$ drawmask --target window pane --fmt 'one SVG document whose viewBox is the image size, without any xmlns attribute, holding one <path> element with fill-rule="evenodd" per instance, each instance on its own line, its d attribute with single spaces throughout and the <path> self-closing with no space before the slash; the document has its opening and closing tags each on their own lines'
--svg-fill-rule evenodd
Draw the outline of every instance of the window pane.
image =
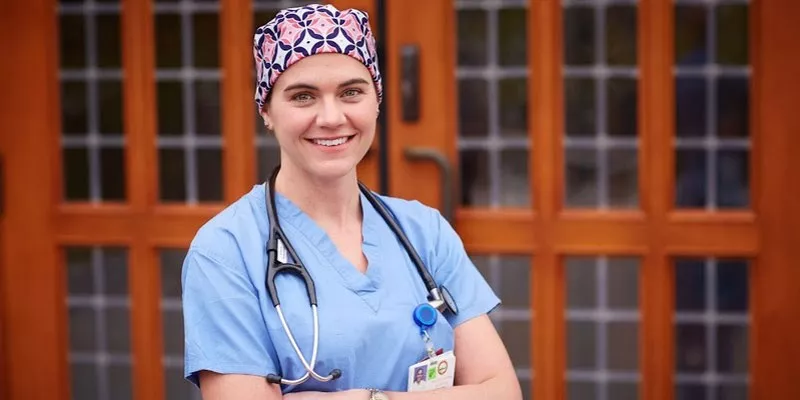
<svg viewBox="0 0 800 400">
<path fill-rule="evenodd" d="M 749 377 L 749 330 L 748 279 L 749 261 L 741 259 L 692 258 L 675 260 L 675 297 L 677 302 L 675 319 L 676 399 L 702 399 L 743 398 L 736 396 L 746 395 Z M 708 380 L 707 376 L 714 376 L 715 380 Z"/>
<path fill-rule="evenodd" d="M 64 300 L 68 315 L 69 363 L 73 399 L 132 399 L 131 371 L 130 302 L 127 287 L 127 251 L 123 248 L 93 247 L 68 247 L 64 251 L 68 278 L 67 296 Z"/>
<path fill-rule="evenodd" d="M 750 149 L 750 79 L 748 22 L 749 4 L 742 2 L 730 4 L 715 1 L 707 4 L 675 4 L 675 11 L 675 123 L 677 140 L 675 140 L 676 164 L 676 206 L 680 208 L 697 208 L 709 210 L 750 208 L 750 171 L 749 167 Z"/>
<path fill-rule="evenodd" d="M 566 320 L 567 372 L 566 377 L 570 398 L 596 398 L 601 399 L 638 398 L 637 388 L 640 380 L 639 363 L 639 257 L 605 257 L 567 256 L 564 261 L 565 270 L 567 305 Z"/>
<path fill-rule="evenodd" d="M 53 9 L 58 13 L 59 31 L 59 53 L 60 65 L 58 76 L 60 88 L 61 154 L 62 187 L 61 200 L 67 202 L 83 202 L 124 201 L 126 197 L 124 163 L 125 155 L 123 117 L 123 102 L 124 96 L 121 65 L 120 7 L 103 5 L 102 10 L 94 7 L 73 4 Z"/>
<path fill-rule="evenodd" d="M 531 258 L 524 256 L 502 256 L 491 254 L 470 254 L 471 259 L 478 270 L 493 290 L 503 301 L 501 305 L 489 314 L 509 353 L 513 364 L 516 369 L 523 392 L 530 396 L 530 386 L 532 375 L 533 362 L 531 356 L 531 341 L 533 332 L 533 311 L 531 307 L 531 277 L 533 273 L 531 269 Z"/>
</svg>

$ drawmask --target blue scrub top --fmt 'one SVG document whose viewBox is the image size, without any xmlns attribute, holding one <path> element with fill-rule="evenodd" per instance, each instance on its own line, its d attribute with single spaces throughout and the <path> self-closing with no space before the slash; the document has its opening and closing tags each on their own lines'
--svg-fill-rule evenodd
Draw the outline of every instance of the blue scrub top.
<svg viewBox="0 0 800 400">
<path fill-rule="evenodd" d="M 318 300 L 319 322 L 319 345 L 316 372 L 324 376 L 337 367 L 343 375 L 333 382 L 322 383 L 311 378 L 301 385 L 282 387 L 284 393 L 295 391 L 331 391 L 373 387 L 393 391 L 406 391 L 408 367 L 425 357 L 425 347 L 412 315 L 414 308 L 427 299 L 425 287 L 412 262 L 389 227 L 362 194 L 363 228 L 363 251 L 368 261 L 367 273 L 363 274 L 341 255 L 327 235 L 315 222 L 288 199 L 279 194 L 275 198 L 280 224 L 315 282 Z M 257 185 L 248 193 L 206 223 L 193 239 L 183 264 L 182 277 L 185 342 L 185 377 L 196 385 L 199 370 L 208 370 L 229 374 L 265 375 L 276 372 L 289 379 L 301 377 L 305 371 L 285 333 L 265 287 L 265 244 L 269 235 L 264 185 Z M 459 315 L 440 316 L 429 332 L 437 348 L 453 350 L 455 327 L 472 318 L 489 312 L 501 303 L 468 257 L 459 237 L 437 210 L 417 202 L 381 196 L 438 284 L 445 284 L 457 302 Z M 303 281 L 291 274 L 280 274 L 275 282 L 285 317 L 305 358 L 310 361 L 313 335 L 313 320 Z"/>
</svg>

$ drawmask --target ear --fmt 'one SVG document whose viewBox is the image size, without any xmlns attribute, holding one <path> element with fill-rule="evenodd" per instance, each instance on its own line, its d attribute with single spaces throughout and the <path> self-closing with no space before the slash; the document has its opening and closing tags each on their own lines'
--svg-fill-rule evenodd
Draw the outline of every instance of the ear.
<svg viewBox="0 0 800 400">
<path fill-rule="evenodd" d="M 265 125 L 265 127 L 272 132 L 273 126 L 271 119 L 267 110 L 268 107 L 265 105 L 260 112 L 260 116 L 261 115 Z"/>
</svg>

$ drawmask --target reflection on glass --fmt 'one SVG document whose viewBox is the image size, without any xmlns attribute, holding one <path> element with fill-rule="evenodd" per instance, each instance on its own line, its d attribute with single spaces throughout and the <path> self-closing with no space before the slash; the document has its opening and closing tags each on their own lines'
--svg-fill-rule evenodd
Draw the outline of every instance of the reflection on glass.
<svg viewBox="0 0 800 400">
<path fill-rule="evenodd" d="M 748 261 L 739 259 L 676 259 L 675 264 L 675 296 L 676 302 L 675 329 L 675 345 L 676 398 L 683 399 L 724 398 L 746 394 L 749 368 L 749 348 Z M 717 382 L 710 382 L 705 378 L 710 375 L 718 377 Z"/>
<path fill-rule="evenodd" d="M 87 96 L 86 85 L 84 81 L 62 81 L 61 86 L 61 108 L 62 118 L 61 122 L 63 135 L 68 136 L 80 136 L 85 135 L 88 131 L 88 123 Z"/>
<path fill-rule="evenodd" d="M 461 188 L 461 204 L 466 207 L 473 206 L 484 206 L 489 204 L 489 197 L 490 193 L 488 172 L 489 172 L 487 152 L 482 150 L 462 150 L 460 154 Z"/>
<path fill-rule="evenodd" d="M 748 161 L 750 145 L 749 138 L 749 106 L 748 4 L 682 4 L 675 6 L 675 73 L 676 145 L 676 206 L 696 208 L 746 208 L 750 206 Z"/>
<path fill-rule="evenodd" d="M 103 148 L 99 150 L 100 166 L 100 174 L 101 198 L 105 200 L 112 200 L 121 201 L 125 199 L 125 189 L 126 177 L 124 171 L 124 153 L 122 148 Z"/>
<path fill-rule="evenodd" d="M 196 165 L 197 169 L 197 195 L 199 201 L 222 201 L 222 153 L 220 149 L 197 149 L 196 152 L 197 161 Z"/>
<path fill-rule="evenodd" d="M 609 357 L 607 366 L 609 370 L 616 371 L 638 371 L 638 340 L 639 336 L 638 327 L 636 322 L 609 322 L 607 328 L 607 342 L 606 346 Z"/>
<path fill-rule="evenodd" d="M 635 65 L 637 61 L 636 51 L 637 43 L 637 27 L 636 23 L 637 15 L 637 11 L 635 6 L 620 5 L 613 5 L 606 8 L 606 35 L 605 39 L 606 53 L 606 63 L 610 65 Z"/>
<path fill-rule="evenodd" d="M 162 80 L 157 83 L 158 119 L 158 134 L 165 136 L 179 136 L 183 134 L 184 130 L 183 110 L 184 106 L 183 97 L 183 89 L 180 81 Z"/>
<path fill-rule="evenodd" d="M 568 149 L 566 152 L 566 172 L 567 176 L 566 189 L 566 204 L 570 207 L 592 207 L 596 205 L 599 199 L 598 188 L 596 151 L 591 149 Z"/>
<path fill-rule="evenodd" d="M 458 65 L 463 66 L 481 66 L 486 65 L 488 60 L 487 53 L 487 28 L 486 24 L 487 18 L 486 12 L 483 10 L 467 9 L 469 10 L 459 10 L 457 13 L 458 37 Z"/>
<path fill-rule="evenodd" d="M 594 63 L 595 59 L 595 20 L 593 7 L 575 6 L 571 6 L 564 9 L 564 44 L 565 64 L 570 65 L 590 65 Z"/>
<path fill-rule="evenodd" d="M 60 42 L 59 47 L 60 51 L 59 56 L 61 69 L 77 69 L 86 67 L 86 48 L 84 16 L 79 14 L 77 15 L 59 15 L 59 38 Z"/>
<path fill-rule="evenodd" d="M 180 15 L 176 14 L 156 14 L 155 18 L 156 52 L 156 64 L 158 69 L 169 68 L 179 68 L 183 65 L 182 58 L 182 46 L 183 42 L 182 31 L 182 25 Z"/>
<path fill-rule="evenodd" d="M 499 52 L 498 56 L 500 65 L 509 66 L 525 66 L 527 63 L 527 10 L 523 8 L 510 8 L 498 10 L 498 40 Z"/>
<path fill-rule="evenodd" d="M 99 133 L 106 135 L 121 135 L 123 131 L 122 115 L 123 111 L 122 90 L 122 82 L 118 80 L 98 80 L 98 87 L 99 126 Z"/>
<path fill-rule="evenodd" d="M 488 103 L 487 84 L 486 80 L 470 79 L 459 80 L 459 128 L 460 136 L 465 137 L 470 137 L 487 136 L 489 131 L 488 118 Z"/>
<path fill-rule="evenodd" d="M 569 321 L 567 327 L 567 347 L 568 351 L 567 364 L 568 369 L 573 370 L 593 370 L 597 368 L 597 363 L 596 356 L 597 352 L 596 345 L 596 324 L 591 322 L 581 321 Z"/>
<path fill-rule="evenodd" d="M 195 130 L 197 135 L 208 135 L 217 136 L 221 135 L 221 128 L 220 85 L 218 81 L 194 81 L 195 123 Z"/>
<path fill-rule="evenodd" d="M 194 55 L 193 64 L 196 68 L 219 68 L 219 32 L 218 15 L 215 13 L 196 13 L 192 15 L 192 27 L 193 57 Z"/>
<path fill-rule="evenodd" d="M 527 82 L 527 78 L 515 78 L 513 79 L 504 79 L 499 82 L 499 91 L 500 133 L 502 136 L 515 137 L 523 137 L 527 136 L 527 119 L 528 115 Z"/>
<path fill-rule="evenodd" d="M 703 5 L 675 5 L 675 61 L 677 65 L 684 66 L 698 66 L 704 64 L 707 60 L 705 51 L 707 26 L 707 8 Z"/>
<path fill-rule="evenodd" d="M 608 150 L 608 188 L 609 204 L 613 207 L 635 207 L 638 203 L 638 154 L 636 150 L 617 149 L 615 150 Z"/>
<path fill-rule="evenodd" d="M 696 208 L 705 207 L 707 199 L 707 180 L 706 182 L 707 171 L 706 152 L 703 150 L 678 150 L 676 157 L 676 189 L 675 193 L 676 197 L 676 204 L 680 207 L 691 207 Z"/>
<path fill-rule="evenodd" d="M 528 165 L 528 150 L 505 150 L 500 153 L 501 160 L 500 183 L 500 191 L 501 203 L 506 206 L 526 206 L 530 204 L 530 191 Z"/>
<path fill-rule="evenodd" d="M 749 38 L 748 5 L 744 4 L 721 4 L 716 7 L 717 17 L 716 35 L 717 59 L 720 64 L 731 65 L 747 65 L 749 57 L 748 50 Z"/>
<path fill-rule="evenodd" d="M 566 261 L 567 306 L 569 309 L 592 308 L 597 306 L 597 290 L 598 285 L 595 267 L 595 259 L 587 257 L 569 257 Z"/>
<path fill-rule="evenodd" d="M 566 119 L 565 123 L 567 135 L 574 136 L 594 136 L 596 131 L 596 110 L 595 97 L 596 83 L 594 79 L 588 78 L 566 78 L 564 83 Z"/>
<path fill-rule="evenodd" d="M 726 78 L 720 78 L 717 82 L 717 135 L 722 138 L 745 138 L 749 136 L 749 83 L 747 79 L 735 77 Z"/>
<path fill-rule="evenodd" d="M 258 181 L 265 181 L 268 179 L 271 172 L 280 162 L 280 150 L 276 142 L 273 142 L 266 146 L 263 146 L 256 148 L 257 153 L 258 167 Z"/>
<path fill-rule="evenodd" d="M 741 208 L 749 206 L 749 152 L 742 150 L 720 150 L 717 159 L 717 196 L 718 206 L 722 208 Z"/>
<path fill-rule="evenodd" d="M 678 77 L 676 80 L 676 135 L 680 137 L 701 137 L 705 135 L 707 131 L 707 126 L 706 93 L 707 89 L 706 81 L 701 78 L 690 77 L 684 78 Z"/>
<path fill-rule="evenodd" d="M 637 135 L 638 126 L 637 93 L 637 82 L 635 79 L 623 78 L 612 78 L 607 81 L 607 114 L 608 134 L 611 136 L 634 137 Z"/>
<path fill-rule="evenodd" d="M 186 197 L 185 162 L 185 152 L 181 149 L 159 149 L 159 198 L 163 201 L 183 201 Z"/>
<path fill-rule="evenodd" d="M 121 68 L 121 54 L 122 48 L 120 30 L 121 32 L 120 18 L 118 14 L 103 14 L 95 16 L 96 21 L 97 59 L 98 66 L 101 68 Z"/>
<path fill-rule="evenodd" d="M 89 162 L 88 149 L 82 147 L 80 148 L 65 148 L 62 153 L 63 159 L 64 198 L 68 201 L 84 200 L 89 198 Z"/>
</svg>

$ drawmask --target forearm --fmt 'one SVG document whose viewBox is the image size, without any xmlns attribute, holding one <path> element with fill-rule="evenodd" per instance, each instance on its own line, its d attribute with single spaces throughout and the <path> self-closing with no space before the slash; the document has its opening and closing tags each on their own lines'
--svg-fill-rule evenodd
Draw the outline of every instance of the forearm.
<svg viewBox="0 0 800 400">
<path fill-rule="evenodd" d="M 496 376 L 481 383 L 457 386 L 429 391 L 413 392 L 388 392 L 387 394 L 391 400 L 472 400 L 495 399 L 521 400 L 522 396 L 520 391 L 518 382 L 515 376 Z"/>
<path fill-rule="evenodd" d="M 446 388 L 428 391 L 410 392 L 386 392 L 390 400 L 472 400 L 495 399 L 521 400 L 522 396 L 516 376 L 499 375 L 481 383 L 462 385 Z M 369 395 L 367 390 L 354 390 L 350 391 L 337 393 L 335 400 L 369 400 Z"/>
</svg>

